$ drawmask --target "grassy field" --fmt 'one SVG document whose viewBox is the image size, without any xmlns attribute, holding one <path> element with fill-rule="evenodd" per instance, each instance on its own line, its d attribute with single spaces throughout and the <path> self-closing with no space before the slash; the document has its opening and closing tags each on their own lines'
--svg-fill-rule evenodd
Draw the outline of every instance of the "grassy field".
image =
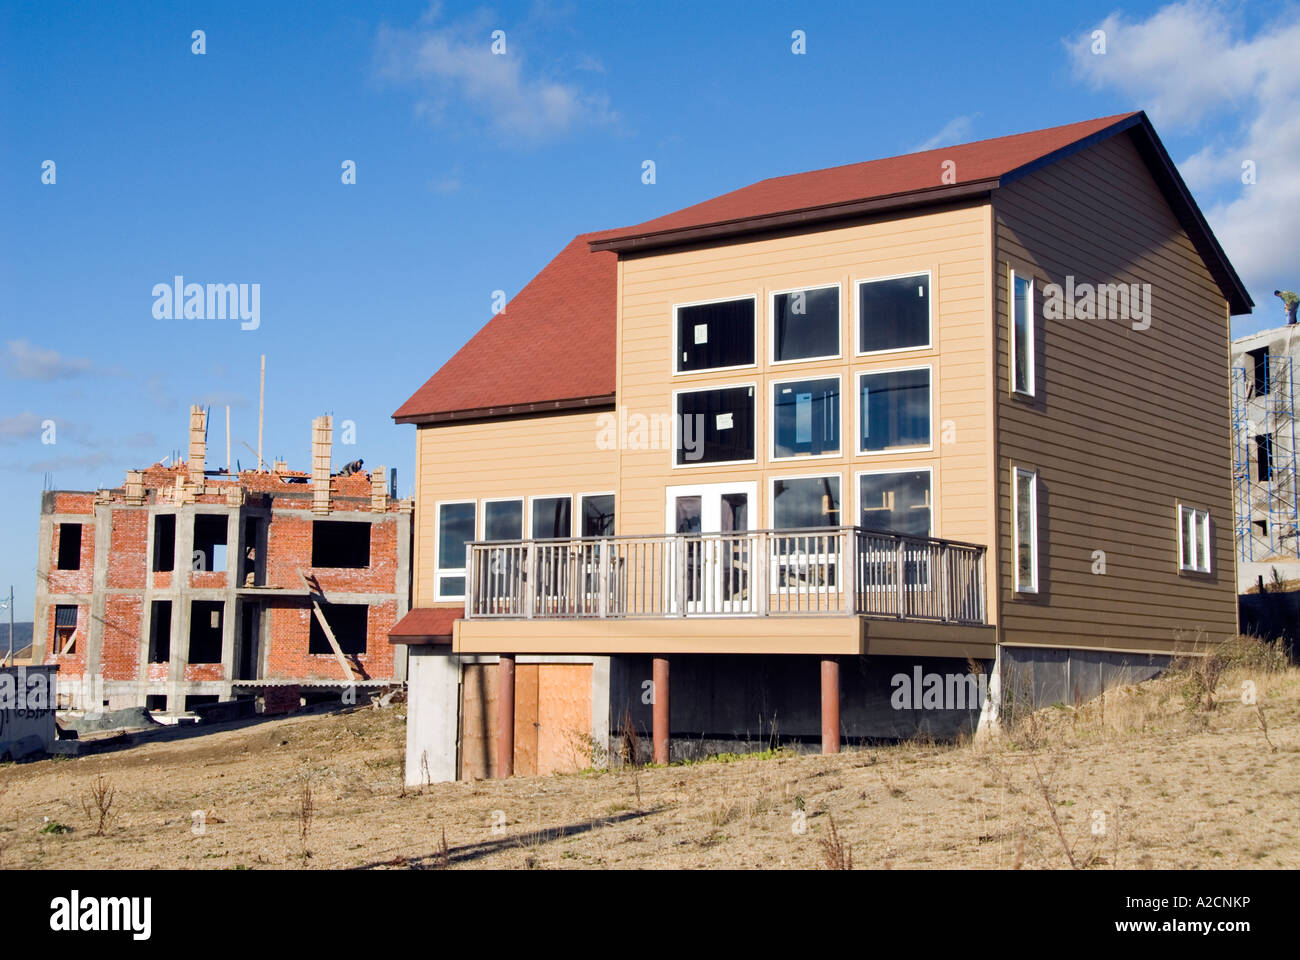
<svg viewBox="0 0 1300 960">
<path fill-rule="evenodd" d="M 256 726 L 97 756 L 0 765 L 0 868 L 520 868 L 945 868 L 1300 868 L 1300 671 L 1252 655 L 1223 671 L 1196 669 L 1116 691 L 1079 708 L 1054 707 L 1029 715 L 993 741 L 952 745 L 919 743 L 847 751 L 835 757 L 781 755 L 510 780 L 440 784 L 413 791 L 402 787 L 403 706 L 273 720 Z M 97 811 L 113 791 L 102 835 Z M 1243 683 L 1253 685 L 1255 703 L 1243 703 Z"/>
</svg>

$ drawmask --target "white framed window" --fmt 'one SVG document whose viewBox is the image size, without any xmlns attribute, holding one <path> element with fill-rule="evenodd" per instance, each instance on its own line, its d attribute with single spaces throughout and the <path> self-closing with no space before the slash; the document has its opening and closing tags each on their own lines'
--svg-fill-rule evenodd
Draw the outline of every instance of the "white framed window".
<svg viewBox="0 0 1300 960">
<path fill-rule="evenodd" d="M 1183 571 L 1206 573 L 1212 572 L 1211 549 L 1211 531 L 1209 511 L 1185 505 L 1179 503 L 1179 534 L 1179 568 Z"/>
<path fill-rule="evenodd" d="M 482 539 L 489 541 L 519 540 L 524 538 L 524 500 L 520 497 L 515 498 L 485 498 L 482 502 Z"/>
<path fill-rule="evenodd" d="M 771 292 L 769 302 L 770 330 L 770 359 L 773 364 L 839 359 L 841 355 L 841 284 L 836 283 Z"/>
<path fill-rule="evenodd" d="M 857 433 L 856 450 L 859 455 L 932 450 L 933 395 L 931 366 L 859 372 L 857 376 L 857 401 L 856 405 Z"/>
<path fill-rule="evenodd" d="M 710 465 L 756 462 L 757 419 L 756 414 L 756 383 L 745 383 L 718 387 L 693 388 L 674 391 L 674 469 Z"/>
<path fill-rule="evenodd" d="M 530 498 L 530 537 L 535 540 L 558 539 L 566 539 L 573 536 L 572 497 L 568 495 L 543 495 Z"/>
<path fill-rule="evenodd" d="M 895 469 L 857 472 L 858 517 L 856 525 L 868 530 L 928 537 L 933 536 L 934 520 L 933 485 L 933 467 L 927 466 L 911 469 Z"/>
<path fill-rule="evenodd" d="M 841 404 L 841 379 L 839 375 L 773 382 L 771 401 L 771 456 L 773 460 L 809 459 L 840 456 L 842 447 Z"/>
<path fill-rule="evenodd" d="M 463 600 L 466 594 L 467 544 L 473 540 L 476 527 L 477 504 L 475 500 L 439 502 L 435 505 L 436 515 L 435 541 L 437 545 L 437 566 L 435 582 L 435 600 Z"/>
<path fill-rule="evenodd" d="M 790 590 L 825 592 L 837 590 L 839 543 L 831 531 L 842 524 L 841 501 L 842 474 L 777 477 L 771 480 L 770 493 L 771 528 L 777 531 L 805 531 L 793 536 L 777 536 L 772 538 L 771 588 L 775 593 Z M 828 528 L 825 533 L 819 533 L 817 528 Z"/>
<path fill-rule="evenodd" d="M 1038 588 L 1037 472 L 1028 468 L 1012 467 L 1012 473 L 1014 586 L 1017 592 L 1036 593 Z"/>
<path fill-rule="evenodd" d="M 585 538 L 594 537 L 615 537 L 616 521 L 615 492 L 609 492 L 579 494 L 578 536 Z"/>
<path fill-rule="evenodd" d="M 855 331 L 857 356 L 926 349 L 932 347 L 932 273 L 929 269 L 906 274 L 858 280 L 855 284 Z"/>
<path fill-rule="evenodd" d="M 673 305 L 673 373 L 678 374 L 746 368 L 757 364 L 757 295 L 743 296 Z"/>
<path fill-rule="evenodd" d="M 1013 268 L 1009 276 L 1010 308 L 1010 359 L 1012 392 L 1030 396 L 1035 394 L 1034 309 L 1034 283 L 1032 278 L 1017 274 Z"/>
</svg>

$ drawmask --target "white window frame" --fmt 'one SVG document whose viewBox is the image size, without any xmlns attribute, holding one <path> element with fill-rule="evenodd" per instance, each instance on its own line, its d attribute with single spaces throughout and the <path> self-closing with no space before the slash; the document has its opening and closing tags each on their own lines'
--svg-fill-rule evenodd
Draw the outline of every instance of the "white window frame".
<svg viewBox="0 0 1300 960">
<path fill-rule="evenodd" d="M 615 498 L 615 528 L 617 532 L 617 510 L 618 498 L 615 490 L 606 490 L 604 491 L 589 491 L 576 494 L 574 498 L 577 503 L 577 508 L 572 511 L 573 527 L 575 537 L 579 538 L 583 537 L 583 518 L 585 513 L 584 504 L 585 499 L 590 497 L 609 496 Z M 616 533 L 610 536 L 616 536 Z"/>
<path fill-rule="evenodd" d="M 488 505 L 496 503 L 519 503 L 521 508 L 521 529 L 519 539 L 527 539 L 527 530 L 528 508 L 527 499 L 521 496 L 505 497 L 481 498 L 479 502 L 477 529 L 480 540 L 487 540 L 486 523 L 486 516 Z"/>
<path fill-rule="evenodd" d="M 442 526 L 441 511 L 444 506 L 473 505 L 475 512 L 473 529 L 477 534 L 480 510 L 477 499 L 440 500 L 434 503 L 435 517 L 435 531 L 434 544 L 435 558 L 434 581 L 434 598 L 436 602 L 445 601 L 464 601 L 466 593 L 455 595 L 442 593 L 442 577 L 460 577 L 465 580 L 468 589 L 468 565 L 458 568 L 442 568 L 440 561 L 441 528 Z"/>
<path fill-rule="evenodd" d="M 854 429 L 854 455 L 858 457 L 883 457 L 909 453 L 934 451 L 934 428 L 936 421 L 934 378 L 933 364 L 920 364 L 914 366 L 859 370 L 854 373 L 854 393 L 853 400 L 855 424 Z M 929 387 L 929 443 L 923 446 L 901 447 L 889 447 L 882 450 L 869 451 L 862 449 L 861 443 L 862 439 L 861 429 L 862 423 L 861 383 L 863 377 L 922 369 L 928 371 Z"/>
<path fill-rule="evenodd" d="M 846 419 L 843 408 L 844 396 L 842 375 L 838 373 L 822 373 L 811 372 L 805 376 L 792 377 L 788 379 L 772 380 L 769 385 L 769 400 L 767 413 L 770 441 L 768 456 L 772 462 L 785 463 L 832 459 L 840 459 L 844 456 L 845 444 L 844 432 Z M 832 379 L 836 381 L 839 395 L 839 448 L 835 452 L 812 455 L 777 456 L 777 447 L 775 407 L 778 388 L 803 381 Z"/>
<path fill-rule="evenodd" d="M 806 285 L 770 291 L 768 295 L 768 314 L 766 326 L 769 341 L 768 358 L 770 366 L 780 366 L 843 359 L 844 354 L 843 339 L 843 319 L 844 315 L 843 300 L 843 282 L 837 281 L 830 283 Z M 775 299 L 778 295 L 812 291 L 826 289 L 836 289 L 838 293 L 839 307 L 837 318 L 837 350 L 834 354 L 787 360 L 776 360 L 775 355 Z"/>
<path fill-rule="evenodd" d="M 720 467 L 735 465 L 754 464 L 758 462 L 759 454 L 758 441 L 763 431 L 757 380 L 748 382 L 712 384 L 705 386 L 683 387 L 672 391 L 671 404 L 673 431 L 673 445 L 670 455 L 671 468 L 675 470 Z M 681 417 L 678 412 L 677 399 L 680 394 L 718 391 L 735 389 L 749 387 L 753 393 L 754 411 L 751 444 L 755 456 L 746 460 L 689 462 L 680 464 L 675 460 L 682 443 L 681 432 Z"/>
<path fill-rule="evenodd" d="M 1178 562 L 1180 572 L 1207 574 L 1213 573 L 1211 516 L 1209 510 L 1179 502 L 1177 506 L 1178 536 Z M 1185 515 L 1189 515 L 1195 525 L 1194 530 L 1195 542 L 1193 543 L 1192 566 L 1184 565 L 1185 530 L 1186 532 Z M 1205 562 L 1203 566 L 1199 565 L 1198 560 L 1203 554 Z"/>
<path fill-rule="evenodd" d="M 758 330 L 762 321 L 759 314 L 760 300 L 759 293 L 749 293 L 702 300 L 673 303 L 670 311 L 671 319 L 672 353 L 670 359 L 670 372 L 673 377 L 706 376 L 725 371 L 756 369 L 759 363 L 758 342 Z M 682 308 L 737 301 L 747 299 L 753 301 L 754 311 L 752 330 L 752 352 L 754 359 L 753 363 L 723 367 L 714 367 L 691 370 L 678 370 L 677 365 L 680 354 L 679 337 L 679 321 L 678 312 Z"/>
<path fill-rule="evenodd" d="M 930 524 L 926 535 L 932 538 L 936 536 L 935 531 L 938 527 L 938 513 L 937 490 L 935 480 L 936 471 L 934 466 L 929 464 L 909 467 L 854 471 L 854 526 L 861 526 L 862 511 L 861 492 L 861 478 L 865 476 L 877 476 L 881 475 L 925 472 L 929 474 L 930 506 Z"/>
<path fill-rule="evenodd" d="M 773 531 L 777 530 L 775 518 L 775 483 L 795 480 L 817 480 L 834 477 L 840 481 L 840 498 L 839 502 L 840 522 L 827 528 L 827 535 L 837 528 L 844 526 L 845 480 L 843 471 L 830 471 L 804 474 L 774 476 L 769 478 L 767 489 L 768 509 L 768 527 Z M 767 560 L 769 571 L 769 588 L 773 594 L 779 593 L 779 564 L 775 549 L 778 536 L 773 534 L 771 538 L 771 553 Z M 843 571 L 837 568 L 835 585 L 822 584 L 818 586 L 805 588 L 802 593 L 839 593 L 843 588 L 841 578 Z M 810 558 L 810 563 L 819 563 L 825 566 L 838 565 L 839 558 L 830 554 L 819 554 Z"/>
<path fill-rule="evenodd" d="M 535 539 L 532 534 L 534 507 L 536 500 L 553 499 L 568 499 L 570 503 L 570 526 L 568 538 L 574 537 L 575 524 L 574 507 L 573 503 L 575 496 L 570 493 L 549 493 L 529 496 L 528 499 L 524 530 L 525 534 L 524 539 L 531 540 Z"/>
<path fill-rule="evenodd" d="M 936 294 L 933 267 L 927 267 L 920 270 L 913 270 L 885 276 L 876 276 L 856 279 L 852 280 L 853 302 L 853 319 L 851 335 L 853 339 L 854 357 L 882 356 L 899 353 L 914 352 L 933 349 L 934 333 L 933 307 Z M 930 294 L 927 300 L 927 336 L 926 343 L 920 345 L 867 351 L 861 350 L 861 317 L 860 289 L 864 284 L 926 275 Z"/>
<path fill-rule="evenodd" d="M 1036 284 L 1032 274 L 1021 274 L 1029 283 L 1029 321 L 1027 342 L 1028 346 L 1028 383 L 1026 389 L 1019 389 L 1016 384 L 1016 373 L 1018 356 L 1016 347 L 1015 288 L 1017 273 L 1014 268 L 1009 268 L 1008 293 L 1008 305 L 1010 362 L 1009 373 L 1011 393 L 1015 395 L 1031 397 L 1036 395 L 1036 369 L 1034 298 Z"/>
<path fill-rule="evenodd" d="M 1038 485 L 1038 471 L 1032 468 L 1013 465 L 1011 469 L 1012 495 L 1012 516 L 1011 520 L 1013 576 L 1015 592 L 1031 594 L 1038 592 L 1039 580 L 1039 554 L 1038 507 L 1037 489 Z M 1029 583 L 1021 583 L 1019 563 L 1020 538 L 1018 518 L 1020 508 L 1019 481 L 1022 474 L 1031 478 L 1029 511 L 1030 525 L 1031 577 Z"/>
</svg>

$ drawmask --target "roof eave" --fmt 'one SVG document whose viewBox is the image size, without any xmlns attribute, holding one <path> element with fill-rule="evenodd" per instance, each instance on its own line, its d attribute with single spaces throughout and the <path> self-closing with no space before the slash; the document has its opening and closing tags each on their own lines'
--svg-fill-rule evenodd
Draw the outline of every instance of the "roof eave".
<svg viewBox="0 0 1300 960">
<path fill-rule="evenodd" d="M 485 420 L 552 413 L 613 406 L 615 402 L 615 393 L 553 400 L 445 411 L 428 411 L 420 413 L 394 413 L 393 420 L 399 424 L 428 425 Z"/>
</svg>

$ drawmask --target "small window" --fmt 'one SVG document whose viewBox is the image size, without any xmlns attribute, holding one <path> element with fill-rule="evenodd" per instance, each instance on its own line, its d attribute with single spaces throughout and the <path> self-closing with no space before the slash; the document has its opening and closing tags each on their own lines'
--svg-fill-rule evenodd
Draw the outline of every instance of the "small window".
<svg viewBox="0 0 1300 960">
<path fill-rule="evenodd" d="M 171 601 L 152 601 L 151 606 L 150 624 L 149 663 L 169 663 L 171 654 L 171 617 L 172 605 Z"/>
<path fill-rule="evenodd" d="M 81 553 L 82 525 L 77 523 L 59 523 L 58 540 L 57 569 L 62 570 L 79 570 L 81 563 L 80 557 Z"/>
<path fill-rule="evenodd" d="M 486 501 L 483 506 L 484 514 L 484 539 L 491 541 L 518 540 L 523 538 L 523 511 L 524 507 L 522 498 L 513 500 Z"/>
<path fill-rule="evenodd" d="M 1013 504 L 1014 522 L 1013 526 L 1015 571 L 1015 589 L 1019 592 L 1036 592 L 1038 584 L 1037 503 L 1037 472 L 1021 468 L 1013 468 Z"/>
<path fill-rule="evenodd" d="M 863 353 L 924 348 L 930 346 L 930 277 L 929 272 L 894 278 L 860 281 L 858 285 L 858 352 Z"/>
<path fill-rule="evenodd" d="M 841 479 L 837 474 L 822 477 L 779 479 L 773 481 L 773 527 L 778 530 L 788 530 L 821 527 L 837 527 L 841 524 L 840 495 Z"/>
<path fill-rule="evenodd" d="M 773 330 L 773 362 L 833 358 L 840 355 L 840 289 L 838 285 L 806 289 L 773 294 L 772 304 Z"/>
<path fill-rule="evenodd" d="M 438 508 L 436 600 L 452 600 L 463 599 L 465 594 L 467 559 L 467 544 L 473 540 L 476 522 L 476 504 L 472 502 L 440 504 Z"/>
<path fill-rule="evenodd" d="M 190 612 L 188 664 L 218 664 L 222 662 L 224 613 L 225 605 L 222 601 L 191 601 Z"/>
<path fill-rule="evenodd" d="M 319 608 L 344 656 L 366 654 L 367 644 L 368 606 L 361 604 L 344 604 L 322 603 Z M 309 634 L 309 654 L 333 654 L 333 649 L 315 611 L 312 610 Z"/>
<path fill-rule="evenodd" d="M 581 537 L 607 537 L 615 535 L 615 496 L 611 494 L 585 495 L 581 499 L 582 506 Z"/>
<path fill-rule="evenodd" d="M 370 566 L 371 523 L 367 521 L 312 521 L 312 567 L 365 569 Z"/>
<path fill-rule="evenodd" d="M 1272 479 L 1274 462 L 1273 457 L 1273 439 L 1271 435 L 1264 434 L 1255 436 L 1257 468 L 1257 481 L 1268 481 Z"/>
<path fill-rule="evenodd" d="M 773 457 L 777 459 L 838 454 L 840 450 L 840 382 L 838 377 L 779 382 L 774 384 L 773 409 Z"/>
<path fill-rule="evenodd" d="M 55 605 L 55 644 L 57 653 L 65 655 L 75 654 L 75 637 L 78 620 L 78 607 L 74 605 Z"/>
<path fill-rule="evenodd" d="M 155 514 L 154 519 L 153 567 L 154 572 L 165 572 L 174 570 L 176 530 L 176 514 Z"/>
<path fill-rule="evenodd" d="M 928 537 L 932 535 L 931 475 L 930 470 L 918 470 L 863 474 L 859 478 L 860 527 L 869 530 Z"/>
<path fill-rule="evenodd" d="M 1032 396 L 1035 391 L 1034 358 L 1033 280 L 1011 271 L 1012 310 L 1011 364 L 1013 375 L 1013 391 Z"/>
<path fill-rule="evenodd" d="M 754 389 L 751 385 L 718 389 L 680 392 L 677 396 L 677 427 L 679 435 L 675 448 L 676 465 L 703 463 L 747 462 L 755 460 Z"/>
<path fill-rule="evenodd" d="M 675 369 L 680 372 L 747 366 L 755 364 L 755 297 L 676 307 L 677 355 Z"/>
<path fill-rule="evenodd" d="M 195 517 L 192 568 L 195 571 L 221 572 L 227 570 L 227 516 L 223 514 L 200 514 Z"/>
<path fill-rule="evenodd" d="M 867 452 L 928 447 L 931 443 L 931 371 L 927 368 L 860 374 L 859 381 L 859 452 Z"/>
<path fill-rule="evenodd" d="M 1211 555 L 1210 518 L 1208 511 L 1180 505 L 1179 510 L 1179 547 L 1180 569 L 1184 571 L 1207 573 L 1211 573 Z"/>
<path fill-rule="evenodd" d="M 543 497 L 532 500 L 532 516 L 531 527 L 533 539 L 566 539 L 572 536 L 571 497 Z"/>
<path fill-rule="evenodd" d="M 1266 346 L 1247 352 L 1246 356 L 1251 360 L 1247 372 L 1253 379 L 1255 396 L 1264 396 L 1270 393 L 1269 363 L 1269 348 Z"/>
</svg>

